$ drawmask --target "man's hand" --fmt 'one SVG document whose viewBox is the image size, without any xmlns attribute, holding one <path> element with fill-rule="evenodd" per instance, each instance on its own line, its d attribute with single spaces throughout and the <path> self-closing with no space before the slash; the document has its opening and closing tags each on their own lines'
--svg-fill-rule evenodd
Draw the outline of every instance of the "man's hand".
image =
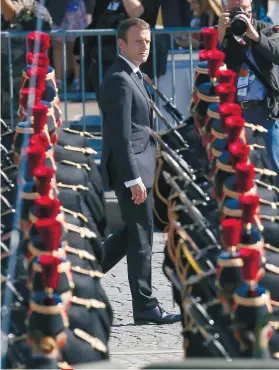
<svg viewBox="0 0 279 370">
<path fill-rule="evenodd" d="M 218 23 L 218 41 L 222 43 L 225 36 L 227 28 L 231 27 L 230 13 L 226 12 L 220 15 Z"/>
<path fill-rule="evenodd" d="M 252 40 L 256 42 L 259 42 L 260 38 L 260 36 L 256 29 L 254 27 L 250 19 L 244 15 L 240 15 L 239 18 L 245 20 L 247 24 L 247 29 L 246 36 Z"/>
<path fill-rule="evenodd" d="M 147 196 L 146 188 L 144 184 L 142 182 L 140 183 L 130 187 L 132 195 L 131 199 L 133 200 L 136 205 L 140 205 L 141 204 L 146 200 Z"/>
</svg>

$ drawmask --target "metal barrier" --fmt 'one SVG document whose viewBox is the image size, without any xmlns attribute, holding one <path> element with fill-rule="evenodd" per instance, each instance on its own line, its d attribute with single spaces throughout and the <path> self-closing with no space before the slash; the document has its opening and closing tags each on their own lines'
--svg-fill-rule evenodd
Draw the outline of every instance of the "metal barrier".
<svg viewBox="0 0 279 370">
<path fill-rule="evenodd" d="M 116 35 L 116 30 L 112 29 L 105 29 L 103 30 L 86 30 L 64 31 L 54 31 L 50 32 L 50 36 L 64 36 L 63 42 L 63 78 L 65 82 L 67 79 L 67 60 L 66 37 L 68 35 L 76 35 L 76 37 L 80 37 L 80 67 L 81 93 L 82 115 L 86 117 L 86 100 L 95 98 L 95 94 L 89 94 L 85 92 L 85 61 L 84 38 L 86 37 L 93 36 L 97 38 L 98 51 L 99 83 L 101 83 L 103 74 L 102 64 L 102 39 L 103 37 Z M 154 74 L 154 82 L 156 86 L 158 84 L 157 69 L 156 36 L 164 34 L 170 36 L 170 46 L 169 55 L 171 59 L 172 78 L 171 89 L 173 102 L 176 103 L 176 88 L 175 84 L 176 70 L 175 51 L 174 47 L 175 43 L 175 34 L 182 32 L 188 34 L 189 45 L 189 49 L 179 51 L 183 54 L 189 53 L 190 69 L 190 76 L 189 93 L 191 92 L 193 85 L 193 72 L 194 74 L 193 59 L 192 34 L 200 33 L 201 29 L 185 28 L 163 28 L 161 29 L 153 29 L 152 32 L 153 66 Z M 13 38 L 24 38 L 29 32 L 1 32 L 1 38 L 8 38 L 8 52 L 10 71 L 9 77 L 10 97 L 11 126 L 13 129 L 17 118 L 14 117 L 13 106 L 14 100 L 13 87 L 14 89 L 13 80 L 14 75 L 13 72 L 12 47 L 11 42 Z M 67 122 L 69 118 L 67 105 L 69 96 L 66 83 L 63 84 L 64 116 Z"/>
</svg>

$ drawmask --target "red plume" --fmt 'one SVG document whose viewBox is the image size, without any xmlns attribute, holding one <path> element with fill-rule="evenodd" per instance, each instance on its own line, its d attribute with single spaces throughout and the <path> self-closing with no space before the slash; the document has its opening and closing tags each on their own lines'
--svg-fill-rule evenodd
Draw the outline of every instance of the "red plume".
<svg viewBox="0 0 279 370">
<path fill-rule="evenodd" d="M 39 264 L 41 265 L 42 271 L 41 275 L 42 281 L 44 288 L 50 288 L 54 290 L 58 289 L 59 279 L 59 274 L 58 267 L 62 262 L 63 261 L 59 258 L 55 257 L 51 255 L 44 255 L 44 254 L 39 257 Z"/>
<path fill-rule="evenodd" d="M 220 70 L 219 73 L 219 83 L 221 84 L 225 83 L 228 84 L 233 85 L 235 84 L 236 74 L 234 71 L 230 70 Z"/>
<path fill-rule="evenodd" d="M 218 75 L 219 69 L 224 61 L 225 55 L 223 52 L 216 50 L 210 50 L 208 53 L 208 74 L 210 78 L 216 78 Z"/>
<path fill-rule="evenodd" d="M 242 116 L 242 110 L 240 106 L 238 104 L 234 103 L 222 103 L 224 104 L 219 104 L 218 109 L 218 111 L 221 117 L 234 116 Z"/>
<path fill-rule="evenodd" d="M 49 141 L 45 134 L 43 133 L 39 133 L 37 134 L 33 134 L 30 139 L 30 146 L 41 146 L 45 152 L 46 151 L 47 151 L 49 147 Z"/>
<path fill-rule="evenodd" d="M 240 137 L 240 135 L 244 127 L 245 121 L 242 117 L 238 116 L 230 116 L 225 118 L 225 124 L 228 134 L 228 142 L 231 143 L 238 141 Z"/>
<path fill-rule="evenodd" d="M 34 54 L 30 52 L 29 51 L 26 55 L 26 61 L 28 65 L 35 65 L 39 67 L 46 68 L 50 67 L 49 66 L 49 59 L 47 55 L 43 53 Z"/>
<path fill-rule="evenodd" d="M 241 210 L 242 208 L 242 218 L 243 224 L 245 224 L 254 223 L 254 219 L 257 212 L 257 208 L 259 207 L 259 201 L 260 199 L 258 195 L 241 195 L 239 199 Z"/>
<path fill-rule="evenodd" d="M 199 55 L 199 58 L 200 62 L 205 61 L 207 61 L 208 57 L 208 51 L 206 50 L 201 50 L 198 55 Z"/>
<path fill-rule="evenodd" d="M 48 118 L 47 114 L 49 110 L 49 108 L 47 105 L 39 103 L 33 105 L 32 110 L 33 121 L 34 131 L 38 133 L 39 132 L 43 131 L 44 127 L 47 123 Z"/>
<path fill-rule="evenodd" d="M 222 104 L 231 102 L 231 103 L 235 101 L 236 87 L 230 84 L 226 83 L 219 83 L 215 88 L 216 93 L 220 98 L 220 103 Z"/>
<path fill-rule="evenodd" d="M 260 266 L 260 259 L 261 261 L 260 251 L 256 249 L 248 248 L 241 248 L 239 252 L 240 256 L 243 260 L 242 274 L 245 281 L 250 282 L 248 281 L 253 281 L 257 280 L 258 271 Z"/>
<path fill-rule="evenodd" d="M 61 205 L 60 201 L 56 198 L 51 198 L 48 196 L 41 196 L 36 199 L 34 203 L 35 205 L 35 216 L 38 218 L 56 218 L 60 210 Z"/>
<path fill-rule="evenodd" d="M 51 251 L 56 251 L 59 249 L 61 236 L 62 234 L 61 227 L 62 227 L 60 222 L 55 219 L 51 218 L 47 218 L 43 219 L 39 219 L 36 223 L 35 225 L 40 237 L 41 241 L 45 244 L 46 250 Z"/>
<path fill-rule="evenodd" d="M 42 147 L 40 147 L 35 145 L 33 146 L 28 148 L 27 151 L 27 167 L 28 175 L 32 177 L 34 176 L 34 173 L 36 169 L 44 164 L 45 158 L 45 152 Z"/>
<path fill-rule="evenodd" d="M 29 100 L 29 96 L 32 95 L 34 96 L 34 100 L 33 104 L 37 104 L 40 102 L 42 94 L 41 90 L 33 88 L 22 88 L 20 92 L 20 106 L 21 106 L 26 110 L 27 110 L 28 100 Z"/>
<path fill-rule="evenodd" d="M 46 53 L 50 46 L 50 36 L 47 34 L 39 31 L 35 31 L 30 33 L 27 35 L 27 43 L 28 51 L 34 53 L 35 43 L 38 45 L 39 45 L 39 52 Z"/>
<path fill-rule="evenodd" d="M 235 168 L 236 164 L 239 163 L 247 163 L 248 158 L 250 153 L 250 149 L 249 146 L 239 141 L 238 141 L 229 145 L 229 151 L 231 154 L 230 158 L 232 165 L 233 168 Z"/>
<path fill-rule="evenodd" d="M 34 78 L 35 80 L 37 90 L 38 88 L 42 93 L 45 89 L 45 81 L 47 70 L 46 68 L 38 67 L 35 66 L 34 68 L 33 66 L 28 69 L 27 70 L 27 75 L 30 80 Z"/>
<path fill-rule="evenodd" d="M 207 50 L 215 49 L 217 48 L 218 38 L 218 32 L 216 28 L 212 27 L 207 27 L 209 28 L 203 28 L 201 32 L 202 37 L 204 42 L 204 49 Z"/>
<path fill-rule="evenodd" d="M 233 219 L 228 219 L 221 221 L 222 239 L 225 248 L 229 248 L 238 244 L 240 240 L 241 226 L 241 222 L 239 219 L 235 219 L 231 218 Z"/>
<path fill-rule="evenodd" d="M 55 172 L 53 168 L 41 166 L 34 171 L 34 177 L 36 177 L 36 189 L 37 191 L 41 196 L 48 195 L 51 189 L 51 181 L 54 176 Z"/>
<path fill-rule="evenodd" d="M 235 190 L 240 193 L 244 193 L 248 191 L 253 188 L 254 184 L 255 168 L 255 166 L 251 164 L 239 163 L 236 166 L 236 167 Z"/>
</svg>

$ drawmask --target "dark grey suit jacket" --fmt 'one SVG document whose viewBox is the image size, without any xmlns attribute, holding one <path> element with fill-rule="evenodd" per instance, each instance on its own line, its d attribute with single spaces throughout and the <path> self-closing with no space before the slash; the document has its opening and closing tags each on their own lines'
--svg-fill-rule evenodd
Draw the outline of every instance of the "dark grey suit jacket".
<svg viewBox="0 0 279 370">
<path fill-rule="evenodd" d="M 103 115 L 103 147 L 101 163 L 101 171 L 105 186 L 115 189 L 118 186 L 123 186 L 125 182 L 141 177 L 146 187 L 148 188 L 152 187 L 156 164 L 156 148 L 153 140 L 146 129 L 152 127 L 152 116 L 150 106 L 148 101 L 149 97 L 148 92 L 132 69 L 123 59 L 118 57 L 116 61 L 109 69 L 105 75 L 100 88 L 100 104 Z"/>
</svg>

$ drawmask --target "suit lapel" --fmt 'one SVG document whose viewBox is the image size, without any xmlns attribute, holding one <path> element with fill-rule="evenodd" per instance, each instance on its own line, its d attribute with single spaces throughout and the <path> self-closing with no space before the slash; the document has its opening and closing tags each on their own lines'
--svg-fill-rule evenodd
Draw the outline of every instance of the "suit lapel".
<svg viewBox="0 0 279 370">
<path fill-rule="evenodd" d="M 146 90 L 144 86 L 140 81 L 139 79 L 133 71 L 130 76 L 139 88 L 146 99 L 148 103 L 148 95 Z M 149 106 L 149 103 L 148 104 Z"/>
<path fill-rule="evenodd" d="M 151 128 L 153 125 L 152 110 L 149 101 L 149 99 L 153 99 L 152 98 L 148 90 L 145 85 L 145 82 L 142 84 L 137 76 L 132 70 L 130 66 L 126 63 L 126 61 L 119 57 L 118 57 L 116 61 L 116 62 L 120 64 L 123 69 L 124 69 L 134 82 L 140 90 L 141 92 L 144 96 L 146 100 L 150 114 L 149 113 L 150 118 Z"/>
</svg>

